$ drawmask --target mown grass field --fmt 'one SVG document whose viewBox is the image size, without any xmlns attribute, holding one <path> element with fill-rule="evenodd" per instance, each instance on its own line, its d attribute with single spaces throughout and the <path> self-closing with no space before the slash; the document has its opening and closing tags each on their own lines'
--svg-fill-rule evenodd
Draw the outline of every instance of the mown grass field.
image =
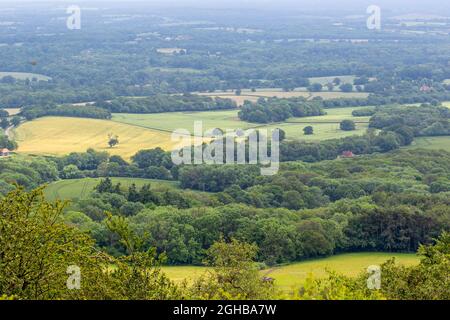
<svg viewBox="0 0 450 320">
<path fill-rule="evenodd" d="M 0 72 L 0 78 L 6 77 L 7 76 L 11 76 L 14 78 L 18 80 L 24 80 L 28 79 L 31 80 L 34 78 L 35 78 L 39 81 L 44 80 L 42 81 L 47 81 L 51 79 L 50 77 L 44 75 L 32 73 L 16 72 Z"/>
<path fill-rule="evenodd" d="M 395 256 L 397 262 L 404 265 L 414 265 L 418 263 L 419 259 L 415 254 L 383 253 L 352 253 L 350 254 L 343 254 L 325 258 L 305 261 L 261 271 L 261 275 L 274 278 L 276 286 L 281 290 L 285 292 L 290 292 L 301 286 L 309 275 L 312 274 L 317 278 L 322 278 L 327 276 L 327 270 L 333 270 L 345 275 L 354 277 L 366 271 L 369 266 L 374 265 L 378 265 Z M 204 273 L 208 269 L 206 267 L 184 266 L 172 266 L 168 267 L 163 267 L 163 270 L 172 281 L 180 282 L 184 280 L 191 281 L 197 278 Z"/>
<path fill-rule="evenodd" d="M 106 151 L 112 154 L 121 156 L 127 160 L 138 151 L 144 149 L 149 149 L 160 147 L 170 151 L 174 144 L 171 140 L 171 133 L 159 131 L 107 120 L 86 119 L 80 118 L 52 117 L 46 117 L 24 123 L 13 131 L 13 136 L 19 144 L 18 152 L 21 153 L 43 155 L 63 155 L 72 152 L 84 152 L 89 148 L 93 148 L 100 151 Z M 108 134 L 118 135 L 120 141 L 119 145 L 113 148 L 109 148 L 108 143 Z"/>
<path fill-rule="evenodd" d="M 83 179 L 73 179 L 57 181 L 48 185 L 44 191 L 47 201 L 83 199 L 88 197 L 92 193 L 94 189 L 100 182 L 102 178 L 85 178 Z M 159 188 L 178 188 L 178 183 L 176 182 L 158 180 L 133 178 L 111 178 L 113 184 L 121 183 L 122 187 L 127 188 L 134 183 L 139 189 L 145 184 L 151 184 L 152 188 L 158 189 Z"/>
<path fill-rule="evenodd" d="M 423 148 L 421 149 L 445 150 L 450 152 L 450 136 L 440 136 L 438 137 L 422 137 L 416 138 L 413 142 L 411 146 L 407 147 L 409 149 L 414 149 Z"/>
</svg>

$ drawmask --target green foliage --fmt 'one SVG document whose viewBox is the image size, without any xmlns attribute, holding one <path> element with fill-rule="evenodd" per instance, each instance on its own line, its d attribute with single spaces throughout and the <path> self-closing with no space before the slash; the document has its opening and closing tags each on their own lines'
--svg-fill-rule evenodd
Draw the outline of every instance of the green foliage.
<svg viewBox="0 0 450 320">
<path fill-rule="evenodd" d="M 330 271 L 328 277 L 324 279 L 317 279 L 311 274 L 307 279 L 305 285 L 300 288 L 294 295 L 293 299 L 306 300 L 385 300 L 384 296 L 379 291 L 368 289 L 366 283 L 365 283 L 359 279 L 355 279 L 338 274 L 334 272 Z"/>
<path fill-rule="evenodd" d="M 214 244 L 208 251 L 208 258 L 207 265 L 212 266 L 212 271 L 201 277 L 194 283 L 190 289 L 190 297 L 194 299 L 219 300 L 261 300 L 274 298 L 275 294 L 273 283 L 262 278 L 254 261 L 257 251 L 257 247 L 253 245 L 242 243 L 232 238 L 231 242 L 227 243 L 223 240 Z"/>
<path fill-rule="evenodd" d="M 300 97 L 301 98 L 292 98 L 286 99 L 270 98 L 268 99 L 260 98 L 256 104 L 249 101 L 245 101 L 244 104 L 238 114 L 240 119 L 248 122 L 261 123 L 280 122 L 292 117 L 298 117 L 319 116 L 325 114 L 320 103 L 314 102 L 307 102 L 304 98 Z"/>
<path fill-rule="evenodd" d="M 401 300 L 450 300 L 450 233 L 444 233 L 439 238 L 434 245 L 421 245 L 417 253 L 422 257 L 419 266 L 406 267 L 395 264 L 395 260 L 391 260 L 382 265 L 382 293 L 390 299 Z"/>
<path fill-rule="evenodd" d="M 96 107 L 105 109 L 114 113 L 157 113 L 164 112 L 187 111 L 196 111 L 219 110 L 233 109 L 237 107 L 236 103 L 230 99 L 214 98 L 190 94 L 184 94 L 182 95 L 158 95 L 142 98 L 118 98 L 111 101 L 99 101 L 95 103 Z"/>
<path fill-rule="evenodd" d="M 129 253 L 126 257 L 115 259 L 97 250 L 92 239 L 87 235 L 63 223 L 61 219 L 63 204 L 58 202 L 52 204 L 44 201 L 42 190 L 36 190 L 25 194 L 21 189 L 17 189 L 0 202 L 0 291 L 3 295 L 16 297 L 20 299 L 140 299 L 144 300 L 155 299 L 172 299 L 181 295 L 179 290 L 160 270 L 161 261 L 154 250 L 143 252 L 139 251 L 141 242 L 131 232 L 123 219 L 109 216 L 107 223 L 110 231 L 117 234 Z M 76 266 L 81 271 L 81 279 L 79 289 L 71 289 L 65 284 L 69 282 L 68 271 L 70 266 Z M 105 269 L 109 265 L 114 266 Z"/>
<path fill-rule="evenodd" d="M 443 233 L 437 240 L 435 244 L 426 246 L 421 246 L 417 253 L 422 257 L 419 265 L 415 266 L 407 266 L 397 265 L 394 259 L 388 261 L 381 265 L 381 285 L 379 289 L 369 289 L 367 283 L 369 274 L 365 273 L 361 274 L 356 278 L 349 278 L 331 271 L 326 279 L 316 279 L 311 275 L 301 289 L 295 293 L 295 298 L 299 299 L 316 300 L 377 300 L 381 299 L 398 300 L 448 300 L 450 296 L 450 237 L 448 233 Z"/>
</svg>

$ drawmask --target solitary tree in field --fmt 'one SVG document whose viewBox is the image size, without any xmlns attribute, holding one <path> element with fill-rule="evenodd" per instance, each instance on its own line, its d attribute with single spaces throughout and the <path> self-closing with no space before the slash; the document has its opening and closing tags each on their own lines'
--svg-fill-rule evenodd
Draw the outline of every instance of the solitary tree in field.
<svg viewBox="0 0 450 320">
<path fill-rule="evenodd" d="M 117 139 L 120 138 L 116 135 L 110 134 L 108 136 L 109 141 L 108 139 L 108 143 L 110 147 L 111 148 L 112 148 L 117 145 L 119 144 L 119 140 Z"/>
<path fill-rule="evenodd" d="M 344 131 L 352 131 L 356 129 L 356 125 L 355 125 L 354 121 L 350 120 L 343 120 L 340 124 L 340 129 Z"/>
<path fill-rule="evenodd" d="M 305 135 L 312 135 L 314 130 L 312 126 L 308 126 L 303 129 Z"/>
</svg>

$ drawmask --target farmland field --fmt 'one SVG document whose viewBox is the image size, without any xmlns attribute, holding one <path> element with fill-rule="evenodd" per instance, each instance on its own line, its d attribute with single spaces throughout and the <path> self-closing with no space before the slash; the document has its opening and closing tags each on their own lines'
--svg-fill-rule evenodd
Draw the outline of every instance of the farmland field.
<svg viewBox="0 0 450 320">
<path fill-rule="evenodd" d="M 38 80 L 47 81 L 51 79 L 50 77 L 44 75 L 32 73 L 16 72 L 0 72 L 0 79 L 7 76 L 11 76 L 16 79 L 19 80 L 25 80 L 27 79 L 31 80 L 34 78 L 36 78 Z"/>
<path fill-rule="evenodd" d="M 18 112 L 19 114 L 21 109 L 19 108 L 4 108 L 6 109 L 2 109 L 8 112 L 9 116 L 13 116 L 18 114 Z"/>
<path fill-rule="evenodd" d="M 172 131 L 176 129 L 183 128 L 187 129 L 192 132 L 194 121 L 203 121 L 203 130 L 216 128 L 227 129 L 269 128 L 269 129 L 280 128 L 284 130 L 288 139 L 299 139 L 313 141 L 342 137 L 358 134 L 363 134 L 367 128 L 369 117 L 353 117 L 351 113 L 358 108 L 337 108 L 335 109 L 326 109 L 327 115 L 316 117 L 294 118 L 288 119 L 285 123 L 263 125 L 241 121 L 238 117 L 237 110 L 216 111 L 194 112 L 179 112 L 152 114 L 113 114 L 113 121 L 125 123 L 155 130 L 167 130 Z M 339 122 L 345 119 L 350 119 L 357 122 L 357 130 L 353 131 L 343 131 L 339 129 Z M 307 136 L 303 135 L 303 128 L 308 125 L 312 125 L 315 131 L 314 135 Z"/>
<path fill-rule="evenodd" d="M 14 138 L 18 141 L 19 145 L 18 153 L 46 155 L 63 155 L 72 152 L 84 152 L 89 148 L 93 148 L 100 151 L 107 151 L 111 154 L 120 155 L 127 160 L 139 150 L 160 147 L 169 150 L 173 147 L 170 134 L 166 132 L 157 131 L 126 124 L 105 120 L 58 117 L 44 117 L 21 125 L 13 131 Z M 108 134 L 118 135 L 120 141 L 119 145 L 113 148 L 108 148 Z"/>
<path fill-rule="evenodd" d="M 301 286 L 310 273 L 319 278 L 327 276 L 326 270 L 336 271 L 348 276 L 356 276 L 361 273 L 366 271 L 367 267 L 371 265 L 378 265 L 395 256 L 397 262 L 404 265 L 413 265 L 418 263 L 419 259 L 415 254 L 383 253 L 352 253 L 350 254 L 343 254 L 325 258 L 305 261 L 273 268 L 261 271 L 261 275 L 274 278 L 276 286 L 284 292 L 288 292 L 297 287 Z M 184 280 L 192 280 L 198 277 L 206 271 L 207 267 L 181 266 L 171 266 L 169 267 L 163 267 L 163 271 L 173 280 L 177 282 Z"/>
<path fill-rule="evenodd" d="M 44 192 L 48 201 L 61 200 L 66 200 L 83 199 L 89 196 L 93 191 L 95 186 L 99 184 L 102 178 L 85 178 L 83 179 L 78 179 L 62 180 L 52 183 L 45 188 Z M 165 187 L 174 188 L 178 188 L 177 182 L 147 179 L 131 178 L 111 178 L 113 184 L 121 183 L 122 187 L 127 188 L 134 183 L 139 188 L 146 184 L 151 184 L 153 188 Z"/>
<path fill-rule="evenodd" d="M 437 137 L 422 137 L 416 138 L 413 142 L 411 146 L 407 147 L 407 148 L 412 149 L 416 149 L 420 148 L 427 149 L 441 150 L 439 149 L 445 150 L 450 152 L 450 136 L 441 136 Z"/>
</svg>

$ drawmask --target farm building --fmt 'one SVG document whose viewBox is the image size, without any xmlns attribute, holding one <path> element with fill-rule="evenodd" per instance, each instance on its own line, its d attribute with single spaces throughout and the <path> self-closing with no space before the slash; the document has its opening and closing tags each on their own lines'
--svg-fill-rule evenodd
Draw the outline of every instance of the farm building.
<svg viewBox="0 0 450 320">
<path fill-rule="evenodd" d="M 354 157 L 354 153 L 351 151 L 343 151 L 341 157 L 344 158 L 352 158 Z"/>
<path fill-rule="evenodd" d="M 4 149 L 0 149 L 0 157 L 6 157 L 10 156 L 10 150 L 6 148 L 2 148 Z"/>
<path fill-rule="evenodd" d="M 426 85 L 422 85 L 424 86 L 421 86 L 420 91 L 423 92 L 428 93 L 432 91 L 434 89 L 431 87 Z"/>
</svg>

